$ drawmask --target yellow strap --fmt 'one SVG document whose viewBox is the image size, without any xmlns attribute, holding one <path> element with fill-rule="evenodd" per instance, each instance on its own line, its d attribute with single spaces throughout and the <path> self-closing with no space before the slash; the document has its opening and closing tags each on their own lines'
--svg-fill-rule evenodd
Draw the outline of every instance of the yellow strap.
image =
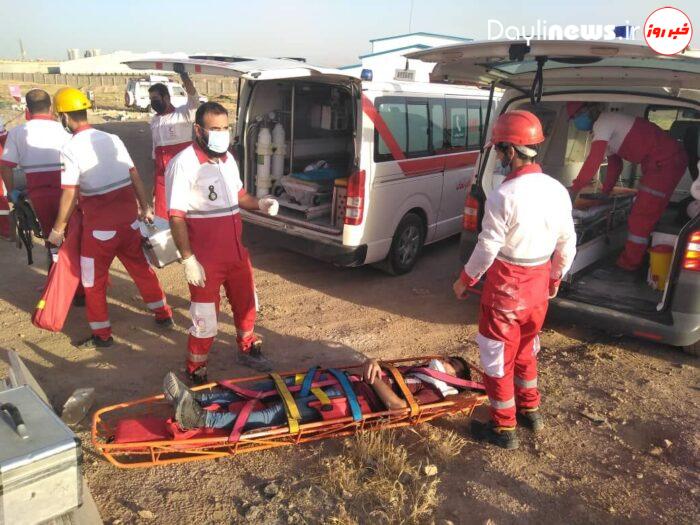
<svg viewBox="0 0 700 525">
<path fill-rule="evenodd" d="M 271 373 L 271 378 L 272 378 L 285 406 L 285 410 L 288 420 L 289 431 L 294 434 L 299 432 L 299 421 L 301 418 L 298 408 L 294 399 L 286 384 L 279 374 L 275 373 Z"/>
<path fill-rule="evenodd" d="M 40 299 L 37 305 L 36 304 L 36 309 L 43 309 L 45 306 L 46 302 L 44 299 Z"/>
<path fill-rule="evenodd" d="M 294 384 L 296 385 L 300 385 L 302 384 L 305 377 L 305 374 L 301 373 L 303 374 L 295 374 L 295 379 Z"/>
<path fill-rule="evenodd" d="M 392 376 L 408 404 L 410 409 L 410 415 L 415 417 L 419 412 L 420 408 L 405 382 L 403 377 L 397 368 L 390 364 L 386 363 L 380 363 L 380 366 L 388 371 Z"/>
<path fill-rule="evenodd" d="M 314 387 L 309 390 L 321 403 L 323 405 L 330 405 L 331 403 L 330 399 L 324 391 L 319 387 Z M 295 374 L 295 385 L 301 385 L 305 378 L 306 374 Z"/>
</svg>

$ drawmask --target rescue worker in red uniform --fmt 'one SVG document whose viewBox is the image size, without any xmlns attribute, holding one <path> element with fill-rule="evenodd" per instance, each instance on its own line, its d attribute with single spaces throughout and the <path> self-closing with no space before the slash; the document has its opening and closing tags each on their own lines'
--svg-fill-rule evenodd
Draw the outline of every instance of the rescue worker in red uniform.
<svg viewBox="0 0 700 525">
<path fill-rule="evenodd" d="M 688 164 L 688 159 L 681 143 L 654 124 L 643 118 L 635 117 L 618 112 L 606 112 L 600 103 L 568 102 L 567 112 L 577 129 L 592 132 L 593 137 L 589 154 L 572 186 L 569 190 L 573 199 L 597 174 L 600 166 L 606 156 L 608 160 L 607 172 L 602 191 L 607 194 L 611 192 L 618 180 L 623 168 L 623 159 L 641 166 L 642 174 L 637 187 L 638 193 L 628 219 L 629 232 L 625 247 L 617 262 L 618 267 L 632 271 L 638 269 L 642 265 L 652 231 L 664 212 L 674 191 L 684 174 Z"/>
<path fill-rule="evenodd" d="M 244 191 L 236 162 L 228 151 L 230 140 L 228 113 L 219 103 L 206 102 L 197 109 L 194 128 L 195 142 L 170 161 L 166 174 L 168 209 L 173 237 L 181 255 L 191 295 L 190 313 L 193 320 L 188 341 L 187 373 L 192 383 L 206 382 L 208 354 L 217 332 L 217 316 L 222 284 L 232 308 L 237 334 L 237 344 L 242 356 L 260 358 L 261 339 L 253 332 L 256 314 L 256 297 L 251 264 L 248 253 L 242 243 L 242 223 L 238 209 L 260 210 L 270 215 L 276 215 L 279 205 L 275 199 L 268 197 L 258 199 Z"/>
<path fill-rule="evenodd" d="M 575 253 L 576 240 L 570 198 L 564 186 L 550 176 L 543 174 L 540 166 L 533 161 L 538 151 L 536 146 L 545 140 L 539 119 L 529 111 L 513 110 L 500 116 L 495 123 L 491 141 L 501 165 L 509 172 L 501 185 L 487 196 L 481 231 L 474 251 L 452 288 L 459 299 L 486 274 L 486 279 L 481 298 L 478 343 L 486 390 L 491 406 L 491 421 L 486 424 L 474 420 L 472 430 L 475 437 L 508 449 L 519 447 L 516 431 L 516 414 L 523 424 L 536 432 L 543 427 L 543 421 L 539 412 L 540 396 L 537 386 L 536 356 L 539 350 L 539 333 L 545 318 L 549 299 L 557 294 L 561 279 L 571 266 Z"/>
<path fill-rule="evenodd" d="M 180 74 L 187 96 L 187 104 L 176 108 L 172 105 L 169 91 L 166 85 L 162 83 L 152 85 L 149 89 L 149 95 L 152 109 L 156 112 L 150 123 L 152 138 L 153 150 L 152 154 L 155 166 L 154 179 L 154 209 L 157 216 L 167 219 L 167 212 L 165 182 L 165 173 L 167 165 L 173 157 L 192 143 L 192 127 L 196 110 L 199 105 L 199 96 L 191 79 L 185 72 Z"/>
<path fill-rule="evenodd" d="M 2 177 L 10 199 L 14 204 L 22 193 L 14 187 L 13 168 L 18 166 L 25 171 L 27 186 L 26 191 L 41 227 L 43 235 L 47 237 L 56 219 L 61 192 L 60 181 L 61 176 L 60 151 L 70 138 L 70 134 L 65 131 L 60 123 L 56 122 L 51 112 L 51 98 L 44 90 L 34 89 L 27 92 L 25 97 L 27 106 L 26 116 L 27 122 L 10 130 L 5 145 L 0 162 Z"/>
<path fill-rule="evenodd" d="M 61 151 L 62 172 L 61 177 L 62 191 L 58 216 L 49 236 L 49 242 L 57 246 L 62 243 L 69 218 L 79 203 L 83 227 L 80 259 L 82 283 L 85 289 L 88 322 L 93 336 L 79 347 L 84 348 L 108 347 L 113 345 L 112 331 L 107 308 L 106 290 L 111 262 L 117 257 L 135 282 L 147 307 L 155 314 L 156 323 L 165 327 L 173 326 L 172 313 L 157 277 L 147 261 L 141 247 L 141 238 L 137 220 L 152 221 L 153 214 L 141 179 L 122 141 L 116 136 L 92 128 L 87 122 L 87 109 L 92 106 L 82 92 L 73 88 L 62 88 L 55 95 L 54 106 L 64 126 L 72 131 L 72 137 Z"/>
<path fill-rule="evenodd" d="M 9 239 L 10 235 L 10 228 L 9 213 L 10 209 L 4 182 L 0 178 L 0 237 Z M 4 125 L 4 120 L 0 116 L 0 158 L 2 158 L 3 149 L 8 135 Z"/>
</svg>

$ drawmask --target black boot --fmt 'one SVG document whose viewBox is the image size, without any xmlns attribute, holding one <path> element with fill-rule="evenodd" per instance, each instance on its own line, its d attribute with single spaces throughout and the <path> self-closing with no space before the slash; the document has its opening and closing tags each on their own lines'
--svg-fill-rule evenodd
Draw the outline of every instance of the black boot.
<svg viewBox="0 0 700 525">
<path fill-rule="evenodd" d="M 75 345 L 78 349 L 84 350 L 88 350 L 102 348 L 108 348 L 114 346 L 114 341 L 112 336 L 106 339 L 103 339 L 94 335 L 90 337 L 90 338 Z"/>
<path fill-rule="evenodd" d="M 511 450 L 519 448 L 519 442 L 515 427 L 498 427 L 491 421 L 484 423 L 473 419 L 471 426 L 471 433 L 474 438 L 479 441 L 485 441 L 505 449 Z"/>
<path fill-rule="evenodd" d="M 200 385 L 208 383 L 207 372 L 207 368 L 205 364 L 192 372 L 187 371 L 187 376 L 191 383 L 195 385 Z"/>
<path fill-rule="evenodd" d="M 175 411 L 175 419 L 184 430 L 204 427 L 205 421 L 205 412 L 191 394 L 189 390 L 183 390 L 178 399 Z"/>
<path fill-rule="evenodd" d="M 161 319 L 156 318 L 155 320 L 156 324 L 163 328 L 170 329 L 171 329 L 175 328 L 175 324 L 173 319 L 172 317 L 169 317 Z"/>
<path fill-rule="evenodd" d="M 516 416 L 519 424 L 531 430 L 536 433 L 540 431 L 544 428 L 544 420 L 538 408 L 533 409 L 523 409 L 517 412 Z"/>
</svg>

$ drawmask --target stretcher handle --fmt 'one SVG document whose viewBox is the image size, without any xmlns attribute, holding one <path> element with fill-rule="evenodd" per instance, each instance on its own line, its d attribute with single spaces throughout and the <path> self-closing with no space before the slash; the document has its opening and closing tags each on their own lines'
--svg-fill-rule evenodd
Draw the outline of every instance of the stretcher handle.
<svg viewBox="0 0 700 525">
<path fill-rule="evenodd" d="M 380 367 L 386 370 L 390 373 L 409 406 L 411 416 L 415 416 L 420 412 L 420 408 L 405 382 L 405 381 L 401 373 L 394 365 L 383 362 L 379 362 Z"/>
<path fill-rule="evenodd" d="M 20 412 L 18 408 L 14 404 L 10 403 L 5 403 L 0 406 L 0 412 L 6 412 L 11 418 L 17 433 L 22 439 L 28 439 L 29 435 L 27 429 Z"/>
</svg>

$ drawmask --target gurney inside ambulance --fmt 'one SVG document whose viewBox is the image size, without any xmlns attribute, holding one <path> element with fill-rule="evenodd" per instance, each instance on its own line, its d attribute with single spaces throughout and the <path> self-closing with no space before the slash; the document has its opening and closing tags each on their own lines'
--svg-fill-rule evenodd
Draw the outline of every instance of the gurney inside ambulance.
<svg viewBox="0 0 700 525">
<path fill-rule="evenodd" d="M 667 208 L 652 233 L 648 262 L 642 272 L 627 272 L 617 267 L 615 263 L 628 237 L 628 221 L 641 175 L 641 167 L 624 161 L 623 169 L 616 185 L 608 195 L 601 192 L 607 172 L 607 164 L 603 164 L 591 184 L 582 190 L 574 204 L 573 215 L 577 238 L 577 254 L 571 270 L 566 277 L 561 292 L 562 297 L 644 315 L 654 315 L 664 296 L 665 284 L 674 248 L 680 231 L 691 218 L 689 214 L 690 186 L 693 179 L 693 170 L 688 170 L 676 189 Z M 528 106 L 524 108 L 535 112 L 542 120 L 547 140 L 540 151 L 539 159 L 544 171 L 556 178 L 568 188 L 578 174 L 589 152 L 591 133 L 575 129 L 559 102 L 542 102 L 536 106 Z M 673 117 L 653 114 L 648 105 L 617 102 L 607 104 L 605 109 L 648 118 L 658 124 L 687 147 L 695 133 L 695 159 L 697 159 L 697 132 L 699 121 L 695 112 L 672 110 Z"/>
<path fill-rule="evenodd" d="M 357 118 L 351 89 L 346 85 L 304 81 L 259 82 L 253 90 L 245 136 L 247 156 L 245 166 L 246 190 L 258 196 L 273 194 L 280 202 L 279 219 L 309 223 L 336 233 L 342 231 L 346 200 L 348 179 L 354 163 L 355 149 L 354 131 Z"/>
<path fill-rule="evenodd" d="M 102 408 L 94 414 L 91 441 L 110 463 L 123 468 L 133 468 L 218 458 L 354 434 L 361 431 L 379 430 L 420 424 L 438 418 L 458 414 L 471 415 L 474 408 L 486 402 L 480 371 L 470 366 L 457 377 L 432 366 L 433 360 L 445 360 L 438 356 L 423 356 L 380 363 L 383 376 L 404 403 L 405 408 L 387 409 L 372 387 L 363 381 L 357 365 L 333 368 L 313 367 L 307 370 L 227 380 L 194 388 L 179 396 L 173 409 L 173 397 L 166 388 L 164 394 Z M 185 396 L 190 396 L 207 414 L 200 424 L 188 423 L 181 410 Z M 426 386 L 429 395 L 423 397 L 416 383 Z"/>
</svg>

